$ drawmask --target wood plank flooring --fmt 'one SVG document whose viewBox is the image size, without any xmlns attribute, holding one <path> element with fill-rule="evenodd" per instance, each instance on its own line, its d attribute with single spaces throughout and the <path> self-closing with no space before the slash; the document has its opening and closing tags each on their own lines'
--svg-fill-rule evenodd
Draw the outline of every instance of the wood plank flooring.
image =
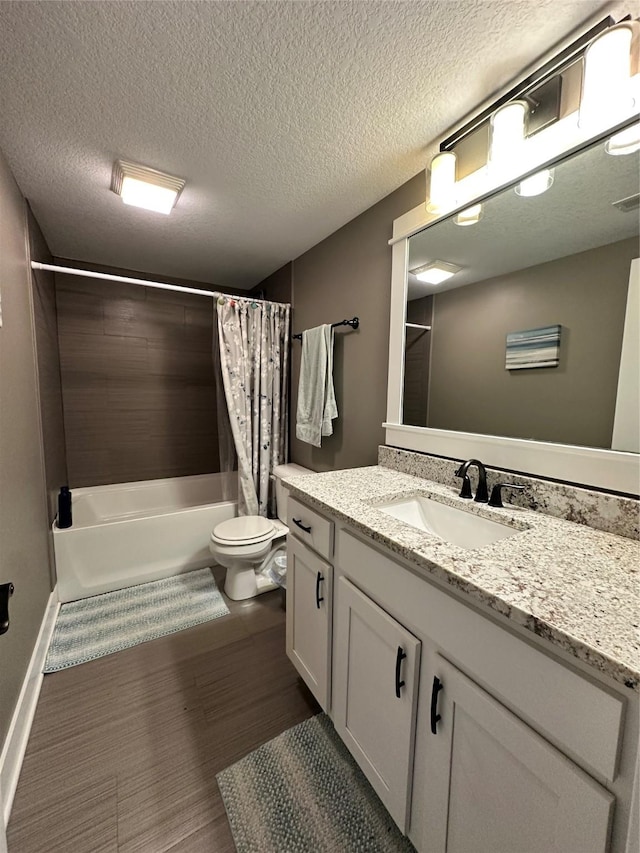
<svg viewBox="0 0 640 853">
<path fill-rule="evenodd" d="M 248 602 L 227 602 L 232 614 L 214 621 L 45 677 L 8 828 L 9 853 L 228 853 L 235 849 L 214 775 L 276 735 L 320 710 L 285 655 L 285 612 L 275 591 Z M 221 589 L 225 570 L 215 570 Z"/>
</svg>

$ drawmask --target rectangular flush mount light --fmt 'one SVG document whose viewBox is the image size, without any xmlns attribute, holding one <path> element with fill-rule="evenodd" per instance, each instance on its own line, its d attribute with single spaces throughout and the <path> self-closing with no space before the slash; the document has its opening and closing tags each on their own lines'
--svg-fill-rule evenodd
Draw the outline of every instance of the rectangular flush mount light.
<svg viewBox="0 0 640 853">
<path fill-rule="evenodd" d="M 463 268 L 450 263 L 437 260 L 410 270 L 410 272 L 420 281 L 432 284 L 440 284 L 459 272 Z"/>
<path fill-rule="evenodd" d="M 111 186 L 112 191 L 121 196 L 124 203 L 165 214 L 169 214 L 175 205 L 178 197 L 185 184 L 184 180 L 147 167 L 121 160 L 117 160 L 114 165 Z"/>
</svg>

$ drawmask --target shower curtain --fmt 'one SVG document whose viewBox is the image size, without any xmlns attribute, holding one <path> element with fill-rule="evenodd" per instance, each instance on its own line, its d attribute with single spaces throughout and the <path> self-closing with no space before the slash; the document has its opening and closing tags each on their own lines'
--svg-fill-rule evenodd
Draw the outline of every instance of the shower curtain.
<svg viewBox="0 0 640 853">
<path fill-rule="evenodd" d="M 238 506 L 240 515 L 267 515 L 270 478 L 273 467 L 287 460 L 288 435 L 288 360 L 290 329 L 290 305 L 286 304 L 219 297 L 215 305 L 218 348 L 214 339 L 214 358 L 219 364 L 226 403 L 227 414 L 220 412 L 219 423 L 221 453 L 230 454 L 230 444 L 225 434 L 225 425 L 232 438 L 238 465 Z M 219 403 L 223 395 L 218 394 Z"/>
</svg>

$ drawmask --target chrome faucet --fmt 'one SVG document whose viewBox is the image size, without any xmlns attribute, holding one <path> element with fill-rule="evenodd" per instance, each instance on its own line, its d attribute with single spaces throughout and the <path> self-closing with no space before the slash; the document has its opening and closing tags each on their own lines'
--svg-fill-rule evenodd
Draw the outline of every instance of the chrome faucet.
<svg viewBox="0 0 640 853">
<path fill-rule="evenodd" d="M 472 494 L 470 481 L 467 471 L 473 464 L 478 468 L 478 484 L 474 501 L 484 503 L 488 502 L 486 471 L 484 464 L 480 461 L 476 459 L 470 459 L 460 465 L 454 476 L 461 477 L 463 480 L 462 488 L 459 496 L 466 499 L 472 499 Z"/>
</svg>

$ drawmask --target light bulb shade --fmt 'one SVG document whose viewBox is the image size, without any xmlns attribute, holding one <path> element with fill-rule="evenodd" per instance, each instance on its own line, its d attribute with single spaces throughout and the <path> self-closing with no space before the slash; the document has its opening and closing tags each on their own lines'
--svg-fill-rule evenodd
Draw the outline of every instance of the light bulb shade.
<svg viewBox="0 0 640 853">
<path fill-rule="evenodd" d="M 610 126 L 626 116 L 633 106 L 633 99 L 630 88 L 632 56 L 632 43 L 638 27 L 635 22 L 628 21 L 619 24 L 598 35 L 585 50 L 582 89 L 579 116 L 579 126 L 588 132 L 597 132 Z"/>
<path fill-rule="evenodd" d="M 547 191 L 552 185 L 554 181 L 554 169 L 545 169 L 525 179 L 518 184 L 515 189 L 516 194 L 525 197 L 530 197 L 539 195 Z"/>
<path fill-rule="evenodd" d="M 637 123 L 611 137 L 605 144 L 605 151 L 612 155 L 624 155 L 634 153 L 640 149 L 640 123 Z"/>
<path fill-rule="evenodd" d="M 483 206 L 481 203 L 472 206 L 464 210 L 457 214 L 454 220 L 455 224 L 459 226 L 467 226 L 476 224 L 481 220 L 483 213 Z"/>
<path fill-rule="evenodd" d="M 442 152 L 433 158 L 430 168 L 431 173 L 430 180 L 429 200 L 426 207 L 428 212 L 438 214 L 448 211 L 455 206 L 456 201 L 455 194 L 456 172 L 456 155 L 452 152 Z"/>
<path fill-rule="evenodd" d="M 519 171 L 522 149 L 526 134 L 526 123 L 528 112 L 528 104 L 523 101 L 513 101 L 498 108 L 491 117 L 490 124 L 490 133 L 489 168 L 492 174 L 500 178 L 506 179 Z"/>
<path fill-rule="evenodd" d="M 173 208 L 185 184 L 184 180 L 141 165 L 122 160 L 117 160 L 114 165 L 111 184 L 111 190 L 122 197 L 122 201 L 126 204 L 165 214 L 169 214 Z"/>
</svg>

